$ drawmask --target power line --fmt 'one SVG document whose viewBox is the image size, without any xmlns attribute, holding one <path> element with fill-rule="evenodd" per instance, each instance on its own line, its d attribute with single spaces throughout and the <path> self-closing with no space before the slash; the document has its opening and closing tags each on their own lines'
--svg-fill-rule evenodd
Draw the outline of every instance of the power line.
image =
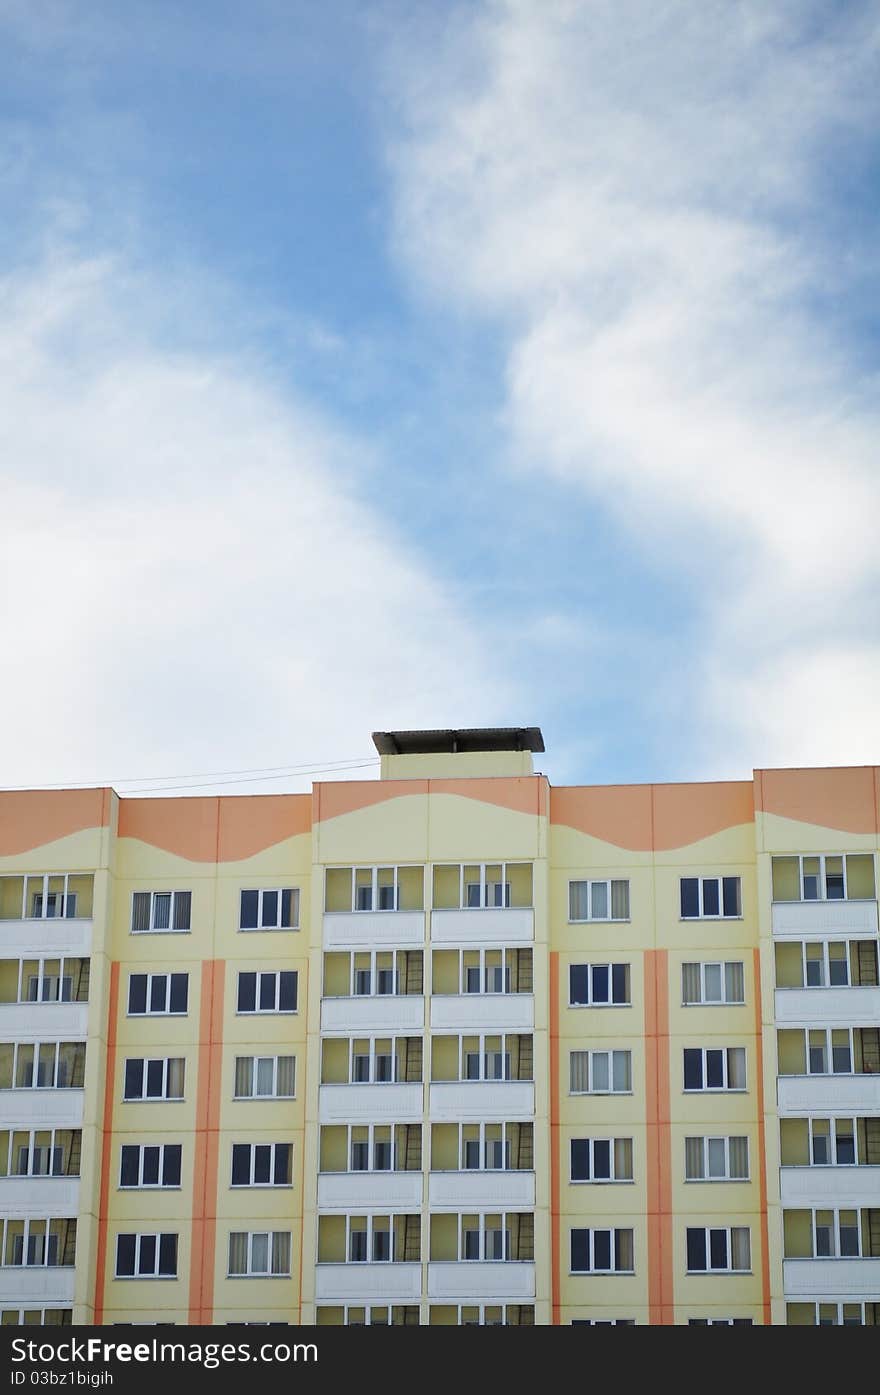
<svg viewBox="0 0 880 1395">
<path fill-rule="evenodd" d="M 63 789 L 81 786 L 94 787 L 115 787 L 125 784 L 134 784 L 141 780 L 160 783 L 141 786 L 125 793 L 136 793 L 151 789 L 199 788 L 204 786 L 189 786 L 181 784 L 166 785 L 165 781 L 186 781 L 212 777 L 210 783 L 242 783 L 252 780 L 283 778 L 296 774 L 314 774 L 353 769 L 379 764 L 379 757 L 331 761 L 319 764 L 313 763 L 284 766 L 250 768 L 215 772 L 200 772 L 163 776 L 119 777 L 85 780 L 72 780 L 1 787 L 9 791 L 39 789 Z M 239 780 L 220 778 L 228 776 L 244 777 Z"/>
<path fill-rule="evenodd" d="M 164 792 L 178 790 L 195 789 L 242 783 L 253 783 L 288 778 L 292 773 L 305 774 L 329 773 L 331 767 L 321 767 L 309 770 L 297 767 L 292 770 L 284 771 L 277 774 L 254 776 L 247 776 L 226 780 L 211 780 L 195 784 L 144 786 L 126 790 L 124 794 L 129 795 L 152 792 Z M 340 773 L 344 770 L 350 770 L 379 765 L 378 759 L 369 759 L 349 765 L 332 767 L 332 773 Z"/>
</svg>

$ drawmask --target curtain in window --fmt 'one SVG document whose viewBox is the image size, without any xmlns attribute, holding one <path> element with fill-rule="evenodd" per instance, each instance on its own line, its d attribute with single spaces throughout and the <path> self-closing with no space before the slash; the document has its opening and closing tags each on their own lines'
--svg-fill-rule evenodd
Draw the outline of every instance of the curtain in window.
<svg viewBox="0 0 880 1395">
<path fill-rule="evenodd" d="M 613 1065 L 613 1090 L 618 1091 L 630 1091 L 632 1087 L 631 1080 L 631 1051 L 616 1051 L 612 1053 Z"/>
<path fill-rule="evenodd" d="M 750 1266 L 750 1230 L 746 1227 L 734 1227 L 731 1231 L 731 1266 L 733 1270 L 748 1270 Z"/>
<path fill-rule="evenodd" d="M 686 1179 L 691 1180 L 702 1179 L 704 1175 L 703 1137 L 686 1137 L 685 1145 Z"/>
<path fill-rule="evenodd" d="M 158 930 L 168 929 L 170 925 L 171 893 L 156 893 L 153 902 L 153 927 Z"/>
<path fill-rule="evenodd" d="M 182 1098 L 184 1089 L 185 1058 L 170 1058 L 168 1062 L 167 1087 L 167 1098 Z"/>
<path fill-rule="evenodd" d="M 293 1096 L 295 1080 L 295 1058 L 291 1056 L 278 1057 L 277 1090 L 280 1096 Z"/>
<path fill-rule="evenodd" d="M 593 882 L 591 886 L 591 917 L 596 920 L 604 920 L 608 918 L 609 911 L 608 902 L 608 885 L 604 882 Z"/>
<path fill-rule="evenodd" d="M 569 883 L 570 899 L 570 921 L 580 921 L 588 919 L 588 883 L 584 881 L 573 881 Z"/>
<path fill-rule="evenodd" d="M 615 1177 L 620 1180 L 632 1180 L 633 1175 L 632 1166 L 632 1140 L 627 1138 L 614 1139 L 614 1159 Z"/>
<path fill-rule="evenodd" d="M 252 1083 L 253 1057 L 237 1057 L 235 1064 L 235 1075 L 234 1094 L 239 1097 L 249 1097 L 252 1093 Z"/>
<path fill-rule="evenodd" d="M 726 988 L 726 1001 L 731 1002 L 744 1002 L 744 979 L 743 964 L 739 962 L 728 962 L 725 966 Z"/>
<path fill-rule="evenodd" d="M 609 1052 L 593 1052 L 591 1063 L 591 1086 L 593 1091 L 606 1091 L 610 1088 L 609 1071 Z"/>
<path fill-rule="evenodd" d="M 181 891 L 174 894 L 174 905 L 173 926 L 174 930 L 189 930 L 191 922 L 191 891 Z"/>
<path fill-rule="evenodd" d="M 612 919 L 629 919 L 629 880 L 613 880 L 611 884 L 611 913 Z"/>
<path fill-rule="evenodd" d="M 272 1261 L 271 1270 L 273 1274 L 290 1274 L 290 1268 L 291 1232 L 273 1232 L 272 1237 Z"/>
<path fill-rule="evenodd" d="M 235 1275 L 244 1275 L 247 1271 L 247 1234 L 243 1232 L 232 1232 L 229 1238 L 229 1273 Z"/>
<path fill-rule="evenodd" d="M 695 1004 L 701 1001 L 700 963 L 684 963 L 682 967 L 683 999 L 684 1004 Z"/>
<path fill-rule="evenodd" d="M 729 1140 L 730 1177 L 744 1179 L 748 1177 L 748 1137 L 733 1136 Z"/>
<path fill-rule="evenodd" d="M 149 892 L 137 892 L 133 894 L 132 911 L 132 921 L 131 928 L 133 932 L 141 932 L 150 930 L 150 905 L 151 897 Z"/>
<path fill-rule="evenodd" d="M 584 1051 L 571 1051 L 570 1056 L 570 1092 L 575 1093 L 585 1092 L 589 1089 L 588 1066 L 588 1053 Z"/>
<path fill-rule="evenodd" d="M 728 1089 L 744 1089 L 746 1085 L 745 1048 L 729 1048 L 727 1054 L 728 1078 Z"/>
<path fill-rule="evenodd" d="M 632 1271 L 634 1267 L 633 1231 L 629 1229 L 619 1229 L 614 1231 L 615 1243 L 615 1262 L 614 1266 L 617 1271 Z"/>
</svg>

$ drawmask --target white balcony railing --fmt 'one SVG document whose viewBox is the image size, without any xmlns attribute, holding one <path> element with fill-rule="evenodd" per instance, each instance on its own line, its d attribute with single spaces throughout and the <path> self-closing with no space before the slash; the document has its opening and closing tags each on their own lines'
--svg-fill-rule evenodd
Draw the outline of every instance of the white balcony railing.
<svg viewBox="0 0 880 1395">
<path fill-rule="evenodd" d="M 41 919 L 17 920 L 0 920 L 0 958 L 27 959 L 53 957 L 91 957 L 94 922 L 90 919 L 69 919 L 58 917 Z"/>
<path fill-rule="evenodd" d="M 83 1119 L 84 1093 L 82 1089 L 21 1089 L 0 1091 L 0 1119 L 2 1127 L 21 1128 L 81 1127 Z"/>
<path fill-rule="evenodd" d="M 84 1039 L 87 1033 L 88 1013 L 88 1002 L 0 1003 L 0 1040 L 8 1041 L 53 1040 L 68 1040 Z"/>
<path fill-rule="evenodd" d="M 323 1124 L 351 1122 L 408 1122 L 422 1119 L 423 1110 L 423 1087 L 421 1083 L 378 1083 L 374 1084 L 322 1084 L 319 1088 L 319 1122 Z"/>
<path fill-rule="evenodd" d="M 420 1263 L 331 1263 L 319 1262 L 315 1267 L 315 1296 L 317 1302 L 393 1302 L 408 1303 L 420 1299 L 422 1267 Z"/>
<path fill-rule="evenodd" d="M 321 1031 L 349 1034 L 374 1032 L 391 1034 L 410 1030 L 421 1032 L 424 1026 L 425 1000 L 421 994 L 367 995 L 325 998 L 321 1005 Z"/>
<path fill-rule="evenodd" d="M 47 1266 L 2 1266 L 0 1270 L 0 1307 L 33 1308 L 49 1304 L 71 1306 L 74 1297 L 75 1267 Z"/>
<path fill-rule="evenodd" d="M 30 1177 L 8 1176 L 0 1179 L 0 1215 L 11 1218 L 37 1215 L 50 1218 L 76 1216 L 79 1208 L 80 1177 Z"/>
<path fill-rule="evenodd" d="M 880 1112 L 880 1074 L 851 1074 L 847 1075 L 803 1075 L 781 1076 L 777 1077 L 777 1094 L 779 1113 L 787 1115 L 814 1114 L 871 1114 Z"/>
<path fill-rule="evenodd" d="M 775 1017 L 778 1026 L 798 1025 L 839 1027 L 880 1025 L 880 986 L 854 987 L 798 988 L 781 988 L 775 990 Z"/>
<path fill-rule="evenodd" d="M 442 1301 L 488 1301 L 494 1303 L 504 1300 L 520 1301 L 535 1298 L 535 1264 L 531 1261 L 431 1261 L 428 1267 L 428 1298 Z"/>
<path fill-rule="evenodd" d="M 345 1210 L 358 1212 L 372 1208 L 394 1212 L 409 1212 L 421 1209 L 423 1179 L 421 1171 L 359 1171 L 320 1173 L 318 1177 L 318 1208 L 324 1210 Z"/>
<path fill-rule="evenodd" d="M 880 1290 L 880 1258 L 856 1259 L 843 1258 L 835 1259 L 788 1259 L 783 1261 L 783 1286 L 786 1299 L 838 1300 L 843 1301 L 876 1300 Z"/>
<path fill-rule="evenodd" d="M 432 1209 L 470 1210 L 499 1208 L 505 1210 L 533 1208 L 535 1204 L 535 1172 L 525 1170 L 512 1170 L 494 1171 L 476 1170 L 458 1171 L 433 1171 L 429 1178 L 429 1204 Z"/>
<path fill-rule="evenodd" d="M 431 1119 L 436 1122 L 479 1121 L 496 1118 L 512 1121 L 533 1118 L 535 1110 L 535 1096 L 534 1083 L 530 1081 L 513 1081 L 489 1080 L 485 1081 L 437 1081 L 430 1084 L 429 1109 Z"/>
<path fill-rule="evenodd" d="M 534 994 L 517 993 L 513 994 L 485 994 L 435 995 L 430 999 L 431 1025 L 434 1030 L 466 1031 L 473 1033 L 492 1031 L 530 1032 L 534 1030 Z"/>
<path fill-rule="evenodd" d="M 782 1204 L 789 1207 L 846 1208 L 875 1207 L 880 1205 L 880 1166 L 786 1166 L 780 1168 L 780 1193 Z"/>
<path fill-rule="evenodd" d="M 467 945 L 492 944 L 508 945 L 530 943 L 534 940 L 534 911 L 530 908 L 491 908 L 481 909 L 435 910 L 431 912 L 431 942 Z"/>
<path fill-rule="evenodd" d="M 822 901 L 773 902 L 771 908 L 772 930 L 774 936 L 793 937 L 804 935 L 829 934 L 853 936 L 878 934 L 878 904 L 876 900 L 832 900 Z"/>
<path fill-rule="evenodd" d="M 421 911 L 393 911 L 389 912 L 326 912 L 323 917 L 323 944 L 325 949 L 366 949 L 420 946 L 425 942 L 425 913 Z"/>
</svg>

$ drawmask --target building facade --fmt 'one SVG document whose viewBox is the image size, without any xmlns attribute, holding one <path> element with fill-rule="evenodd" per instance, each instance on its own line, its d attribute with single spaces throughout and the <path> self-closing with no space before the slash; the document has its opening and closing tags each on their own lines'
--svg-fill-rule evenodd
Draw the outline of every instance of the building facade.
<svg viewBox="0 0 880 1395">
<path fill-rule="evenodd" d="M 532 766 L 542 734 L 530 729 L 376 734 L 380 779 L 316 783 L 310 795 L 121 799 L 110 789 L 0 793 L 0 1306 L 3 1323 L 604 1324 L 873 1324 L 880 1322 L 880 1007 L 877 888 L 880 841 L 880 768 L 757 770 L 750 781 L 702 784 L 552 787 Z"/>
</svg>

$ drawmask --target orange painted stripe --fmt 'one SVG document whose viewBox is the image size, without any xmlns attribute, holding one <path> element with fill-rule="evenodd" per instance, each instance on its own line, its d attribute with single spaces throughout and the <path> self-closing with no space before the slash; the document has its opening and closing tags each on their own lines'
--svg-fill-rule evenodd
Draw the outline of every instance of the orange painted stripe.
<svg viewBox="0 0 880 1395">
<path fill-rule="evenodd" d="M 216 1248 L 216 1207 L 219 1149 L 219 1125 L 225 960 L 207 960 L 202 963 L 200 1003 L 198 1073 L 196 1108 L 189 1304 L 189 1321 L 191 1325 L 210 1325 L 213 1319 L 214 1264 Z"/>
<path fill-rule="evenodd" d="M 94 1324 L 101 1325 L 103 1320 L 106 1267 L 110 1177 L 112 1141 L 113 1101 L 117 1047 L 117 1032 L 120 967 L 118 961 L 110 964 L 109 1005 L 102 1142 L 101 1175 L 98 1216 L 98 1227 L 94 1305 Z"/>
<path fill-rule="evenodd" d="M 670 1061 L 667 950 L 645 952 L 646 1151 L 647 1185 L 648 1280 L 649 1322 L 653 1325 L 672 1325 L 674 1321 L 674 1287 L 672 1249 L 672 1185 L 671 1174 Z"/>
<path fill-rule="evenodd" d="M 299 1241 L 299 1285 L 298 1302 L 299 1322 L 302 1326 L 303 1292 L 304 1208 L 305 1163 L 306 1147 L 305 1143 L 307 1123 L 304 1117 L 304 1125 L 299 1151 L 300 1236 Z M 308 962 L 301 971 L 302 989 L 298 1001 L 307 1005 L 309 984 L 308 971 Z M 304 1054 L 301 1086 L 304 1100 L 308 1102 L 308 1075 L 307 1070 L 308 1050 Z M 320 1128 L 316 1126 L 318 1146 L 320 1151 Z M 294 1149 L 294 1160 L 296 1165 L 297 1153 Z"/>
<path fill-rule="evenodd" d="M 756 1070 L 757 1092 L 761 1245 L 762 1255 L 761 1265 L 764 1325 L 771 1325 L 770 1271 L 765 1120 L 764 1103 L 763 1047 L 760 952 L 757 948 L 753 950 L 756 1042 Z"/>
<path fill-rule="evenodd" d="M 560 1163 L 559 1034 L 559 952 L 551 952 L 549 956 L 550 987 L 549 1004 L 550 1123 L 551 1236 L 552 1325 L 561 1325 L 561 1267 L 560 1224 Z"/>
</svg>

